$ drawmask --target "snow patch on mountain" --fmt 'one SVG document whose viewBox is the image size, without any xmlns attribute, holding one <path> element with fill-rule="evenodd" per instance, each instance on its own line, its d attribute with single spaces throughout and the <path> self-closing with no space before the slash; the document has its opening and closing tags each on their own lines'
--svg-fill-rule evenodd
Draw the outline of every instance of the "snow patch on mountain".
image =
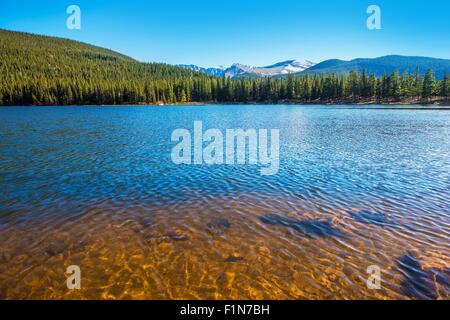
<svg viewBox="0 0 450 320">
<path fill-rule="evenodd" d="M 215 76 L 223 76 L 233 78 L 246 75 L 253 76 L 270 77 L 280 75 L 284 75 L 292 73 L 297 73 L 302 71 L 315 65 L 315 63 L 308 60 L 303 61 L 297 60 L 289 60 L 280 62 L 271 65 L 262 67 L 257 67 L 236 63 L 227 68 L 223 66 L 220 66 L 212 68 L 205 68 L 194 65 L 179 65 L 189 69 L 206 73 Z"/>
</svg>

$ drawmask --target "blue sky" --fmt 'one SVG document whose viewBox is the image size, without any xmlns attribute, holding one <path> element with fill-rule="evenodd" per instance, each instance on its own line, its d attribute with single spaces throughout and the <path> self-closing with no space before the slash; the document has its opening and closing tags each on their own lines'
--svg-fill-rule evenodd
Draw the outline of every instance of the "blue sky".
<svg viewBox="0 0 450 320">
<path fill-rule="evenodd" d="M 295 0 L 143 0 L 52 0 L 29 1 L 21 0 L 2 0 L 0 4 L 0 28 L 64 37 L 86 42 L 118 51 L 142 61 L 154 61 L 174 64 L 191 63 L 203 66 L 229 65 L 235 62 L 254 65 L 268 65 L 279 61 L 291 59 L 310 60 L 317 62 L 330 58 L 349 59 L 360 57 L 373 57 L 390 54 L 415 55 L 450 58 L 450 0 L 339 0 L 317 0 L 313 1 Z M 372 4 L 380 5 L 382 16 L 382 30 L 368 30 L 366 26 L 366 8 Z M 74 3 L 81 8 L 81 30 L 70 30 L 66 28 L 66 8 Z"/>
</svg>

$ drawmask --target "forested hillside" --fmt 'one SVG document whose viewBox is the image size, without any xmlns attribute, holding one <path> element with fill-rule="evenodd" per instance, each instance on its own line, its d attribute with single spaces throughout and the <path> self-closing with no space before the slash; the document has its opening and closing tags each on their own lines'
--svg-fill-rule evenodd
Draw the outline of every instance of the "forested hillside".
<svg viewBox="0 0 450 320">
<path fill-rule="evenodd" d="M 184 78 L 201 77 L 196 72 L 164 64 L 148 63 L 142 63 L 113 51 L 66 39 L 34 35 L 30 34 L 0 30 L 0 101 L 4 104 L 34 104 L 38 105 L 53 104 L 100 104 L 135 103 L 154 100 L 165 100 L 164 93 L 169 98 L 174 83 Z"/>
<path fill-rule="evenodd" d="M 450 59 L 441 59 L 426 57 L 403 56 L 395 55 L 390 55 L 376 58 L 361 58 L 348 61 L 338 60 L 336 59 L 324 61 L 313 66 L 304 71 L 304 73 L 346 73 L 357 70 L 360 72 L 365 69 L 367 73 L 373 73 L 377 76 L 381 76 L 385 73 L 391 74 L 394 71 L 401 73 L 405 72 L 414 73 L 417 69 L 421 76 L 424 76 L 427 70 L 433 70 L 436 78 L 437 79 L 441 80 L 445 72 L 450 71 Z"/>
<path fill-rule="evenodd" d="M 143 63 L 113 51 L 70 40 L 9 31 L 0 29 L 0 105 L 59 105 L 82 104 L 145 104 L 201 102 L 305 102 L 344 102 L 376 101 L 381 102 L 428 100 L 438 97 L 443 101 L 449 94 L 449 82 L 446 75 L 439 81 L 435 80 L 434 73 L 430 70 L 422 77 L 419 72 L 399 74 L 395 71 L 378 77 L 363 70 L 361 72 L 353 71 L 347 74 L 316 74 L 296 76 L 290 75 L 283 79 L 265 78 L 252 79 L 248 78 L 231 79 L 211 76 L 198 72 L 175 66 L 155 63 Z"/>
</svg>

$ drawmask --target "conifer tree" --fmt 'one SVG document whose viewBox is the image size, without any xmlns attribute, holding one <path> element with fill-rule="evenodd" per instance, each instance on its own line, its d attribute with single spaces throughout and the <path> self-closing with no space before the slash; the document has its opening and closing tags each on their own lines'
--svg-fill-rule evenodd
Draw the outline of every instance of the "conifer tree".
<svg viewBox="0 0 450 320">
<path fill-rule="evenodd" d="M 433 71 L 431 69 L 427 71 L 424 77 L 423 83 L 422 96 L 424 98 L 430 99 L 429 98 L 433 95 L 435 87 L 435 80 Z"/>
<path fill-rule="evenodd" d="M 448 79 L 446 71 L 445 71 L 443 76 L 443 80 L 441 81 L 441 85 L 440 96 L 444 97 L 448 97 L 449 94 L 448 89 Z"/>
</svg>

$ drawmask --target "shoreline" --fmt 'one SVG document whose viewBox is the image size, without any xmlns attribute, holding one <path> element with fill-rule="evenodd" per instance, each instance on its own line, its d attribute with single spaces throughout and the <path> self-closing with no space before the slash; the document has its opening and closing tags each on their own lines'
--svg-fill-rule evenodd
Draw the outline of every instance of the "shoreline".
<svg viewBox="0 0 450 320">
<path fill-rule="evenodd" d="M 210 102 L 190 102 L 186 103 L 150 104 L 82 104 L 78 105 L 74 104 L 66 105 L 1 105 L 0 108 L 15 107 L 113 107 L 117 106 L 134 107 L 165 107 L 176 106 L 180 107 L 189 106 L 218 106 L 222 105 L 233 106 L 246 106 L 257 105 L 270 106 L 268 105 L 277 106 L 321 106 L 332 107 L 330 106 L 345 107 L 359 109 L 390 109 L 395 110 L 399 109 L 406 110 L 450 110 L 450 102 L 442 103 L 427 104 L 421 103 L 297 103 L 291 102 L 277 103 L 263 102 L 259 103 L 239 102 L 228 103 Z"/>
<path fill-rule="evenodd" d="M 166 103 L 161 102 L 157 103 L 144 103 L 132 104 L 128 103 L 118 104 L 67 104 L 45 105 L 36 104 L 22 105 L 0 105 L 0 108 L 5 107 L 48 107 L 52 106 L 56 107 L 75 106 L 198 106 L 221 105 L 290 105 L 313 106 L 346 106 L 350 107 L 379 106 L 401 106 L 422 107 L 425 109 L 450 109 L 450 100 L 445 100 L 442 98 L 438 98 L 433 100 L 427 101 L 419 99 L 408 99 L 401 101 L 360 100 L 347 100 L 325 101 L 312 101 L 306 102 L 299 100 L 260 101 L 252 101 L 240 102 L 236 101 L 230 102 L 208 101 L 200 102 L 188 102 Z"/>
</svg>

